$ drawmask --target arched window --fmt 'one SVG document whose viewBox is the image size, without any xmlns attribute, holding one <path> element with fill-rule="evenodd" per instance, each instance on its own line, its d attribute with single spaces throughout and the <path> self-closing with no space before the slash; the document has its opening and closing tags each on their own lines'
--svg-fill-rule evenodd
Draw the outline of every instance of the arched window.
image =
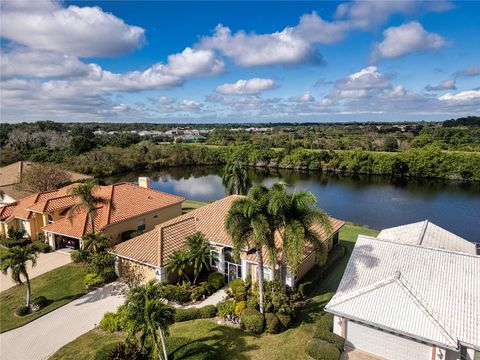
<svg viewBox="0 0 480 360">
<path fill-rule="evenodd" d="M 52 215 L 49 214 L 48 217 L 48 224 L 50 224 L 54 223 L 54 219 Z"/>
</svg>

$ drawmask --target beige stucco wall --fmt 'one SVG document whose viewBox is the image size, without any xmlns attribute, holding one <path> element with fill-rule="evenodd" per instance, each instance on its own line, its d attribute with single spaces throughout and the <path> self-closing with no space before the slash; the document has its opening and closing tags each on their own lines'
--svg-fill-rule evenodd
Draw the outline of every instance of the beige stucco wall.
<svg viewBox="0 0 480 360">
<path fill-rule="evenodd" d="M 124 276 L 126 272 L 137 272 L 142 274 L 142 282 L 147 282 L 151 280 L 156 280 L 156 268 L 152 267 L 122 258 L 117 258 L 118 264 L 119 275 L 120 277 Z"/>
<path fill-rule="evenodd" d="M 121 234 L 127 231 L 137 231 L 139 221 L 143 219 L 145 220 L 145 232 L 152 230 L 157 225 L 178 216 L 182 215 L 182 207 L 180 203 L 145 214 L 135 217 L 119 223 L 108 226 L 105 230 L 107 234 L 112 240 L 112 245 L 118 244 L 121 240 Z M 158 218 L 154 219 L 154 215 L 158 215 Z"/>
<path fill-rule="evenodd" d="M 307 274 L 309 270 L 315 265 L 316 259 L 316 254 L 317 253 L 313 252 L 312 253 L 308 255 L 298 267 L 297 274 L 296 273 L 297 279 L 297 281 Z"/>
</svg>

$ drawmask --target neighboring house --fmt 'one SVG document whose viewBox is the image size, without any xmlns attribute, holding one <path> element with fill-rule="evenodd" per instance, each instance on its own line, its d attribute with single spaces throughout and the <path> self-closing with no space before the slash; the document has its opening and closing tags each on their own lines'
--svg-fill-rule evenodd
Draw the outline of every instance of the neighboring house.
<svg viewBox="0 0 480 360">
<path fill-rule="evenodd" d="M 36 163 L 25 161 L 19 161 L 0 168 L 0 189 L 4 194 L 3 200 L 0 200 L 0 205 L 12 203 L 35 193 L 33 192 L 22 188 L 22 178 L 24 171 Z M 72 183 L 85 180 L 92 178 L 92 176 L 65 170 L 69 177 L 69 182 Z"/>
<path fill-rule="evenodd" d="M 344 337 L 346 346 L 356 348 L 387 359 L 398 360 L 422 359 L 435 360 L 473 360 L 475 351 L 480 351 L 480 256 L 476 255 L 474 244 L 431 223 L 427 221 L 384 230 L 377 237 L 359 236 L 336 294 L 326 306 L 324 310 L 334 314 L 334 332 Z"/>
<path fill-rule="evenodd" d="M 255 280 L 257 268 L 257 257 L 254 249 L 246 249 L 241 254 L 241 262 L 236 262 L 233 256 L 233 242 L 224 228 L 224 221 L 234 200 L 241 196 L 233 195 L 203 206 L 195 210 L 159 225 L 153 230 L 115 246 L 112 252 L 116 255 L 116 271 L 119 276 L 132 269 L 142 272 L 145 280 L 155 279 L 160 280 L 172 279 L 176 274 L 168 274 L 165 268 L 171 254 L 176 250 L 186 246 L 187 237 L 197 232 L 201 232 L 213 247 L 211 254 L 211 267 L 224 274 L 227 283 L 236 278 L 246 279 L 250 274 Z M 287 283 L 292 286 L 299 279 L 306 274 L 316 261 L 316 250 L 311 246 L 305 248 L 305 258 L 298 268 L 296 276 L 287 275 Z M 319 226 L 314 228 L 322 239 L 327 242 L 329 250 L 338 243 L 338 232 L 345 222 L 331 218 L 333 230 L 329 235 Z M 264 258 L 265 265 L 264 274 L 266 280 L 272 280 L 274 269 L 265 251 Z M 279 236 L 276 240 L 277 248 L 281 249 L 281 241 Z"/>
<path fill-rule="evenodd" d="M 149 231 L 159 224 L 182 214 L 182 203 L 185 198 L 165 193 L 149 188 L 149 181 L 145 178 L 139 178 L 141 187 L 130 183 L 121 183 L 105 186 L 98 186 L 95 195 L 106 200 L 105 204 L 98 205 L 94 215 L 95 231 L 103 231 L 112 239 L 112 245 L 122 241 L 130 233 L 134 231 Z M 87 212 L 83 210 L 76 212 L 68 212 L 79 200 L 70 195 L 68 190 L 76 184 L 72 184 L 57 190 L 35 194 L 8 205 L 0 207 L 0 234 L 7 235 L 9 227 L 25 230 L 32 240 L 38 239 L 43 233 L 53 249 L 67 247 L 79 248 L 81 238 L 92 230 Z"/>
</svg>

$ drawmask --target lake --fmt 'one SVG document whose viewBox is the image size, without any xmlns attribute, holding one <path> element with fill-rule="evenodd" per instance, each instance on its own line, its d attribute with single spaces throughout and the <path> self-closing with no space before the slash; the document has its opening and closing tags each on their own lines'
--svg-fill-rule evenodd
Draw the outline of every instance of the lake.
<svg viewBox="0 0 480 360">
<path fill-rule="evenodd" d="M 480 242 L 480 183 L 459 183 L 428 179 L 407 179 L 393 180 L 387 177 L 375 176 L 360 176 L 356 177 L 284 170 L 250 169 L 250 175 L 253 183 L 260 183 L 270 185 L 278 181 L 285 181 L 292 190 L 309 190 L 317 197 L 319 206 L 335 217 L 356 223 L 365 224 L 373 228 L 381 229 L 424 220 L 428 220 L 471 241 Z M 152 180 L 152 187 L 158 190 L 183 196 L 189 199 L 209 202 L 226 196 L 221 180 L 221 167 L 185 167 L 167 169 L 161 171 L 124 174 L 120 176 L 103 179 L 108 183 L 120 181 L 136 182 L 138 176 L 149 176 Z"/>
</svg>

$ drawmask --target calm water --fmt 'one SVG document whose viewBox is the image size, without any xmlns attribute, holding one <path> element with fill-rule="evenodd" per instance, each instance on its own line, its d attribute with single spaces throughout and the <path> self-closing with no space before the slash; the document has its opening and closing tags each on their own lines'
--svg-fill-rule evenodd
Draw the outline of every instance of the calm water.
<svg viewBox="0 0 480 360">
<path fill-rule="evenodd" d="M 316 195 L 319 205 L 334 217 L 362 224 L 378 229 L 395 226 L 427 219 L 471 241 L 480 242 L 480 183 L 455 183 L 432 180 L 411 180 L 393 181 L 389 178 L 373 176 L 365 177 L 352 177 L 287 171 L 251 170 L 250 174 L 253 182 L 269 185 L 281 180 L 285 182 L 293 189 L 310 191 Z M 135 182 L 139 176 L 151 176 L 153 188 L 182 196 L 192 200 L 209 201 L 224 197 L 225 193 L 221 180 L 221 167 L 187 167 L 185 168 L 175 168 L 150 173 L 130 174 L 104 179 L 108 182 L 125 181 Z"/>
</svg>

